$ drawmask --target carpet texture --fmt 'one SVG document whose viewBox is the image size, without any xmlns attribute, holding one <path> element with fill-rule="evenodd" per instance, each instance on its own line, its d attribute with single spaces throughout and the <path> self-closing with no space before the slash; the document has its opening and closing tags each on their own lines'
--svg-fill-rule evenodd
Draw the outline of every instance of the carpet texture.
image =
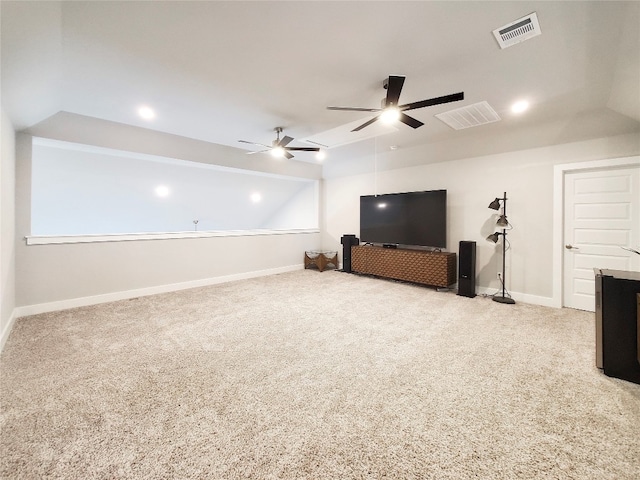
<svg viewBox="0 0 640 480">
<path fill-rule="evenodd" d="M 595 367 L 594 314 L 524 304 L 502 305 L 480 296 L 472 299 L 413 285 L 329 271 L 302 270 L 284 274 L 22 318 L 17 321 L 0 359 L 0 476 L 5 479 L 24 478 L 115 479 L 123 478 L 302 479 L 640 479 L 640 386 L 607 377 Z"/>
</svg>

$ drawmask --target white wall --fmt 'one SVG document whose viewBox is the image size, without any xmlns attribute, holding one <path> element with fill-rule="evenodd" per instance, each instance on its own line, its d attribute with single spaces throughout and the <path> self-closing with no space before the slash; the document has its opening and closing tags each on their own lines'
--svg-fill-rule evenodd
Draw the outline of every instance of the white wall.
<svg viewBox="0 0 640 480">
<path fill-rule="evenodd" d="M 194 220 L 198 220 L 198 231 L 227 230 L 319 228 L 317 217 L 308 215 L 319 210 L 317 198 L 300 196 L 300 190 L 316 184 L 313 180 L 230 168 L 214 165 L 106 149 L 98 149 L 84 145 L 33 138 L 32 159 L 31 235 L 75 235 L 150 232 L 177 232 L 194 230 Z M 170 191 L 167 196 L 157 196 L 155 189 L 162 185 Z M 278 214 L 278 225 L 270 225 L 269 219 Z M 252 201 L 251 196 L 255 193 L 262 195 L 259 202 Z M 282 208 L 283 204 L 288 204 L 285 215 Z"/>
<path fill-rule="evenodd" d="M 183 288 L 302 268 L 304 251 L 320 247 L 320 233 L 315 233 L 174 239 L 166 240 L 143 240 L 116 242 L 43 245 L 26 245 L 22 238 L 30 233 L 32 136 L 19 133 L 16 145 L 16 216 L 16 234 L 21 240 L 16 246 L 16 304 L 20 315 Z"/>
<path fill-rule="evenodd" d="M 15 298 L 15 214 L 15 133 L 10 121 L 2 109 L 0 120 L 0 218 L 0 351 L 8 336 L 14 318 Z"/>
<path fill-rule="evenodd" d="M 279 272 L 302 267 L 305 250 L 320 248 L 320 233 L 307 233 L 156 240 L 137 240 L 121 242 L 27 245 L 23 238 L 31 233 L 32 136 L 105 148 L 190 161 L 312 180 L 321 179 L 321 167 L 303 162 L 287 161 L 268 161 L 255 155 L 247 155 L 241 150 L 141 128 L 61 112 L 16 136 L 16 235 L 19 240 L 16 246 L 16 311 L 22 315 L 166 291 Z"/>
<path fill-rule="evenodd" d="M 501 242 L 495 245 L 485 240 L 486 236 L 493 232 L 496 212 L 487 208 L 488 204 L 506 191 L 508 196 L 508 218 L 515 228 L 507 235 L 513 249 L 507 254 L 507 287 L 517 298 L 534 303 L 551 304 L 553 293 L 552 263 L 553 237 L 553 166 L 557 164 L 636 155 L 640 152 L 640 139 L 635 134 L 542 148 L 465 159 L 379 172 L 377 176 L 377 193 L 387 193 L 422 190 L 446 189 L 448 194 L 447 250 L 457 252 L 459 240 L 477 241 L 477 281 L 480 289 L 498 290 L 499 286 L 497 274 L 501 269 Z M 323 233 L 323 244 L 335 244 L 345 232 L 359 235 L 359 195 L 376 193 L 374 173 L 366 174 L 324 180 L 324 214 L 326 229 Z"/>
<path fill-rule="evenodd" d="M 46 245 L 18 246 L 17 302 L 21 315 L 98 302 L 211 284 L 302 268 L 304 250 L 316 248 L 319 242 L 320 233 L 275 235 L 134 241 Z"/>
<path fill-rule="evenodd" d="M 311 183 L 307 182 L 293 195 L 285 202 L 278 206 L 278 208 L 270 217 L 266 219 L 261 228 L 273 229 L 277 229 L 298 228 L 319 228 L 319 182 L 315 182 Z"/>
</svg>

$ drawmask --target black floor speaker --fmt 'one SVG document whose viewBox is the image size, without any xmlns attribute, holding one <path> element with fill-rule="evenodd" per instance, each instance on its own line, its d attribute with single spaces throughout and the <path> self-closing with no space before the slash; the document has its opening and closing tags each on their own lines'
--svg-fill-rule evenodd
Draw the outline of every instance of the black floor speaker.
<svg viewBox="0 0 640 480">
<path fill-rule="evenodd" d="M 343 246 L 343 257 L 342 262 L 343 266 L 342 271 L 348 273 L 352 273 L 351 264 L 351 247 L 359 244 L 359 239 L 353 234 L 346 234 L 341 237 L 341 243 Z"/>
<path fill-rule="evenodd" d="M 476 241 L 460 241 L 459 246 L 459 253 L 458 257 L 459 261 L 458 290 L 458 295 L 464 296 L 472 298 L 476 296 Z"/>
</svg>

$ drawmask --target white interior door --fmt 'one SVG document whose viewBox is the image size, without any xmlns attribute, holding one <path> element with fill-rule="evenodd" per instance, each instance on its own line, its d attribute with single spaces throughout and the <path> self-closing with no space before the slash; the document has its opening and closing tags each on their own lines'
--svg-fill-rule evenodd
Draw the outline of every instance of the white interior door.
<svg viewBox="0 0 640 480">
<path fill-rule="evenodd" d="M 629 247 L 640 251 L 640 166 L 631 167 L 579 172 L 570 172 L 565 175 L 564 188 L 565 195 L 564 208 L 564 249 L 563 270 L 564 274 L 563 305 L 567 307 L 590 311 L 595 310 L 595 281 L 594 268 L 640 271 L 640 256 L 620 247 Z"/>
</svg>

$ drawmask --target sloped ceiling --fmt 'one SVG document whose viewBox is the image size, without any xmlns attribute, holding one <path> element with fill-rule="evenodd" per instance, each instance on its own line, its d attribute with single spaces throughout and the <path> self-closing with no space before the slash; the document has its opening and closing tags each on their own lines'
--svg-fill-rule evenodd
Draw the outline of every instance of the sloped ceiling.
<svg viewBox="0 0 640 480">
<path fill-rule="evenodd" d="M 269 144 L 274 137 L 273 128 L 281 125 L 300 147 L 306 138 L 338 138 L 324 163 L 325 172 L 340 172 L 339 166 L 371 157 L 372 150 L 421 152 L 402 162 L 415 164 L 522 149 L 640 131 L 640 2 L 312 2 L 231 1 L 219 2 L 18 2 L 2 1 L 2 107 L 18 129 L 29 129 L 61 112 L 116 122 L 240 149 L 249 147 L 237 142 L 241 139 Z M 407 76 L 400 102 L 405 103 L 465 91 L 464 101 L 411 111 L 425 126 L 415 130 L 402 125 L 351 143 L 348 126 L 371 117 L 367 114 L 326 110 L 329 105 L 378 107 L 385 93 L 381 82 L 392 73 Z M 439 112 L 487 100 L 503 119 L 499 122 L 455 132 L 433 116 Z M 543 34 L 502 51 L 490 32 L 535 10 Z M 511 114 L 510 105 L 518 99 L 527 99 L 532 106 L 523 116 Z M 142 103 L 153 107 L 158 115 L 152 122 L 141 119 L 135 111 Z M 296 161 L 317 162 L 311 154 L 299 153 Z"/>
</svg>

